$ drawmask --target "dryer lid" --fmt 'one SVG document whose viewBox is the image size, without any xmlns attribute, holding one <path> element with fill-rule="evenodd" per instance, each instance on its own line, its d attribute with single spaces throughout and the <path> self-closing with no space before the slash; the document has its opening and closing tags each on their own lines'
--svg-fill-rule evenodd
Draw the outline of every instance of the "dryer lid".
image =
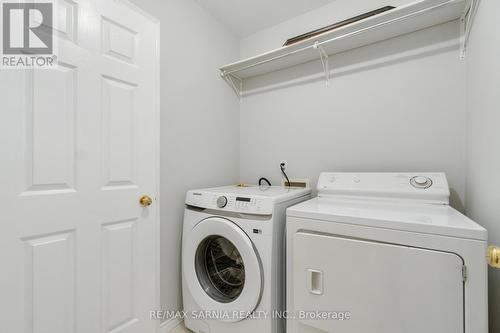
<svg viewBox="0 0 500 333">
<path fill-rule="evenodd" d="M 318 197 L 287 209 L 287 216 L 324 221 L 331 223 L 339 223 L 352 224 L 372 227 L 455 237 L 480 240 L 487 240 L 487 232 L 484 228 L 448 205 L 433 205 L 417 203 L 386 201 L 360 200 Z"/>
</svg>

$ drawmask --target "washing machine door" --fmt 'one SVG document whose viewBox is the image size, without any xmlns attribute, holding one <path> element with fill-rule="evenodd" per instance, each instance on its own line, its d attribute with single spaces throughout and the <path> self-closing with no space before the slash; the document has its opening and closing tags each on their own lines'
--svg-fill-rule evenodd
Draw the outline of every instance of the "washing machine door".
<svg viewBox="0 0 500 333">
<path fill-rule="evenodd" d="M 244 231 L 234 223 L 223 218 L 213 217 L 199 222 L 185 238 L 183 258 L 183 270 L 184 280 L 194 299 L 202 310 L 215 312 L 218 320 L 233 322 L 245 319 L 258 305 L 262 291 L 262 270 L 258 255 L 250 239 Z"/>
</svg>

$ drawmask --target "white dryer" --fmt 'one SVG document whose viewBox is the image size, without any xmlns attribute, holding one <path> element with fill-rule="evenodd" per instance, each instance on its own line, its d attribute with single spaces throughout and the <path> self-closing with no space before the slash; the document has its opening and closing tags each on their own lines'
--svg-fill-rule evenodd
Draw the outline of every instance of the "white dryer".
<svg viewBox="0 0 500 333">
<path fill-rule="evenodd" d="M 354 333 L 366 332 L 379 333 L 487 333 L 487 230 L 449 206 L 449 190 L 445 175 L 441 173 L 322 173 L 318 183 L 318 197 L 287 209 L 287 310 L 296 317 L 287 321 L 287 333 L 316 333 L 321 332 Z"/>
<path fill-rule="evenodd" d="M 284 323 L 273 315 L 272 311 L 282 311 L 284 307 L 284 247 L 286 208 L 294 204 L 310 199 L 311 190 L 280 187 L 247 187 L 232 186 L 191 191 L 187 192 L 183 232 L 182 251 L 182 285 L 186 327 L 197 333 L 282 333 L 284 328 Z"/>
</svg>

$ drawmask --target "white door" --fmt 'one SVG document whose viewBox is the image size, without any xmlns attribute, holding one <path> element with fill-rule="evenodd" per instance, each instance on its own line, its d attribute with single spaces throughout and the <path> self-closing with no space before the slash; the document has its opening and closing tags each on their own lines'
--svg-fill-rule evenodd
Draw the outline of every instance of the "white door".
<svg viewBox="0 0 500 333">
<path fill-rule="evenodd" d="M 149 320 L 149 311 L 158 307 L 158 203 L 158 84 L 157 23 L 120 1 L 104 0 L 57 0 L 58 67 L 50 70 L 0 70 L 0 209 L 1 213 L 0 248 L 0 333 L 96 333 L 100 332 L 145 333 L 156 331 L 158 322 Z M 138 204 L 141 195 L 149 195 L 154 201 L 148 208 Z"/>
<path fill-rule="evenodd" d="M 297 321 L 288 326 L 290 333 L 334 332 L 349 333 L 369 332 L 378 333 L 456 333 L 463 332 L 464 325 L 463 310 L 464 294 L 463 290 L 462 259 L 456 254 L 375 242 L 299 232 L 294 235 L 292 283 L 293 308 L 288 310 L 294 313 L 302 311 L 323 311 L 330 319 L 321 319 L 299 314 Z M 350 312 L 351 318 L 347 320 L 335 320 L 336 312 Z"/>
</svg>

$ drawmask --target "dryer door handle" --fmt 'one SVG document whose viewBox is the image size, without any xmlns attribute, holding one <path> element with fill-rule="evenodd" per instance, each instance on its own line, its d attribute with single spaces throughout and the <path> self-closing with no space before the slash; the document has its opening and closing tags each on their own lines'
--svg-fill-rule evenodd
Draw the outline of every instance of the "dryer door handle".
<svg viewBox="0 0 500 333">
<path fill-rule="evenodd" d="M 311 269 L 307 269 L 307 288 L 310 293 L 316 295 L 322 295 L 323 293 L 323 273 L 321 270 Z"/>
</svg>

